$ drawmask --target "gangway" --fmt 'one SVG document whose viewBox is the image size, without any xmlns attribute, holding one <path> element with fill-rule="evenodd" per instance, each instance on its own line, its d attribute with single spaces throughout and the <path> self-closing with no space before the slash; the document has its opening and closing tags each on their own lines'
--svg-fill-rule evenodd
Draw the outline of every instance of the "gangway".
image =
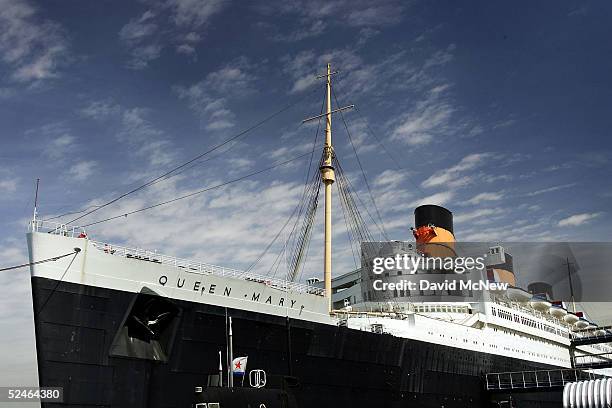
<svg viewBox="0 0 612 408">
<path fill-rule="evenodd" d="M 540 389 L 544 391 L 556 388 L 563 388 L 567 383 L 600 378 L 599 375 L 577 369 L 553 369 L 549 370 L 524 371 L 491 373 L 486 374 L 485 383 L 487 391 L 528 390 Z"/>
</svg>

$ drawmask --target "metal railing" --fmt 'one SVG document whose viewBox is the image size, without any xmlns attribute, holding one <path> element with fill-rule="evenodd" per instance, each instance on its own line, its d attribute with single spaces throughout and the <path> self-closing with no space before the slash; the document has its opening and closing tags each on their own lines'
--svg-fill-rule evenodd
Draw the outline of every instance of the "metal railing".
<svg viewBox="0 0 612 408">
<path fill-rule="evenodd" d="M 166 265 L 182 269 L 191 273 L 206 274 L 245 280 L 261 283 L 274 288 L 286 291 L 311 294 L 319 296 L 324 296 L 324 289 L 315 287 L 305 284 L 278 279 L 252 273 L 192 260 L 160 254 L 154 251 L 111 244 L 97 241 L 89 240 L 95 248 L 105 253 L 116 256 Z M 28 225 L 28 231 L 38 232 L 76 238 L 86 238 L 87 236 L 84 228 L 43 220 L 32 220 Z"/>
<path fill-rule="evenodd" d="M 28 232 L 39 232 L 76 238 L 79 237 L 86 237 L 86 232 L 84 228 L 77 226 L 60 223 L 56 222 L 37 219 L 32 219 L 28 224 Z"/>
<path fill-rule="evenodd" d="M 612 368 L 612 352 L 607 352 L 605 353 L 579 355 L 574 357 L 574 366 L 577 368 Z"/>
<path fill-rule="evenodd" d="M 570 338 L 570 332 L 569 328 L 570 326 L 561 320 L 554 317 L 549 314 L 529 308 L 521 304 L 521 303 L 508 300 L 503 300 L 498 297 L 492 301 L 495 303 L 517 311 L 522 312 L 528 315 L 542 320 L 553 325 L 554 332 L 545 329 L 537 328 L 539 330 L 558 335 L 566 338 Z M 537 322 L 541 324 L 545 322 Z M 512 322 L 516 322 L 513 319 Z"/>
<path fill-rule="evenodd" d="M 582 345 L 602 343 L 612 343 L 612 326 L 606 326 L 604 327 L 599 327 L 591 329 L 574 330 L 571 334 L 571 340 L 574 345 Z"/>
<path fill-rule="evenodd" d="M 556 369 L 554 370 L 544 370 L 528 371 L 510 372 L 492 373 L 486 374 L 486 389 L 490 391 L 503 390 L 516 390 L 540 388 L 550 388 L 561 387 L 570 382 L 595 379 L 601 377 L 593 373 L 584 371 L 577 369 Z"/>
<path fill-rule="evenodd" d="M 306 284 L 287 281 L 253 273 L 192 260 L 160 254 L 154 251 L 136 248 L 132 248 L 101 242 L 90 240 L 94 247 L 106 253 L 121 257 L 167 265 L 185 270 L 191 273 L 208 274 L 262 283 L 275 288 L 283 290 L 318 295 L 322 296 L 324 293 L 324 289 L 311 286 Z"/>
</svg>

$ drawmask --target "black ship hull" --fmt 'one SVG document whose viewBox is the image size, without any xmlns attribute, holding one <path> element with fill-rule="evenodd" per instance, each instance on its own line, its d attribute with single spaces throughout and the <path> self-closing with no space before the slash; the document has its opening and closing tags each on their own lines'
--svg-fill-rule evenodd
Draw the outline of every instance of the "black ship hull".
<svg viewBox="0 0 612 408">
<path fill-rule="evenodd" d="M 508 400 L 508 395 L 488 395 L 483 388 L 483 374 L 493 372 L 543 369 L 549 366 L 506 357 L 323 324 L 281 317 L 190 302 L 170 300 L 156 300 L 152 294 L 138 294 L 32 277 L 39 378 L 40 386 L 64 387 L 64 403 L 42 406 L 155 408 L 160 407 L 190 407 L 193 401 L 194 387 L 206 385 L 207 375 L 217 373 L 220 350 L 225 357 L 226 337 L 226 313 L 233 317 L 234 356 L 248 355 L 249 369 L 264 369 L 268 374 L 289 375 L 299 379 L 299 384 L 291 390 L 299 407 L 489 407 L 493 400 Z M 560 392 L 514 394 L 512 398 L 518 407 L 558 407 L 561 401 Z"/>
</svg>

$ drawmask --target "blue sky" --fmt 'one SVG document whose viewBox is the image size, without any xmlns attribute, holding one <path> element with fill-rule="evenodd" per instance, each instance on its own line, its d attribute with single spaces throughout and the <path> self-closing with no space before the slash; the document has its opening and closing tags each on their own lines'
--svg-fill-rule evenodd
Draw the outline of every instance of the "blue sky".
<svg viewBox="0 0 612 408">
<path fill-rule="evenodd" d="M 611 5 L 605 2 L 449 2 L 285 1 L 281 3 L 184 0 L 125 2 L 46 1 L 0 0 L 0 222 L 5 232 L 0 239 L 0 265 L 11 265 L 26 259 L 24 225 L 31 212 L 36 177 L 41 179 L 40 212 L 44 217 L 101 203 L 181 163 L 292 102 L 300 101 L 295 107 L 251 133 L 209 161 L 88 217 L 87 222 L 131 210 L 233 178 L 309 151 L 317 124 L 299 126 L 302 119 L 319 113 L 322 93 L 312 90 L 323 85 L 314 79 L 328 61 L 339 71 L 335 88 L 342 104 L 355 103 L 359 109 L 345 115 L 391 238 L 409 239 L 413 207 L 424 202 L 445 205 L 455 213 L 457 238 L 467 240 L 610 240 L 612 191 L 611 170 L 612 87 Z M 89 233 L 95 238 L 241 268 L 249 265 L 282 226 L 301 196 L 306 159 L 240 183 L 163 208 L 92 228 Z M 334 118 L 334 138 L 337 154 L 360 192 L 366 191 L 339 116 Z M 335 270 L 341 272 L 353 267 L 342 218 L 337 208 Z M 0 320 L 16 327 L 30 307 L 15 295 L 4 300 Z M 321 230 L 316 228 L 305 275 L 320 274 Z M 27 270 L 2 290 L 28 296 Z M 400 165 L 394 163 L 367 130 L 369 125 Z M 260 272 L 266 272 L 276 253 L 263 259 Z"/>
</svg>

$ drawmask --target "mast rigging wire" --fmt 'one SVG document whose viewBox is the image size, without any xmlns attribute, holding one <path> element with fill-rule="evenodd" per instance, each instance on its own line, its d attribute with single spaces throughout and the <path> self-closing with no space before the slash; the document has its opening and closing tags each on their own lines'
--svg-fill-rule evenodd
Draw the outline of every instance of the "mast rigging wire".
<svg viewBox="0 0 612 408">
<path fill-rule="evenodd" d="M 268 244 L 264 250 L 256 259 L 244 272 L 248 272 L 252 270 L 266 254 L 282 233 L 299 208 L 298 216 L 288 237 L 291 237 L 295 229 L 305 201 L 304 199 L 306 195 L 309 184 L 310 173 L 314 156 L 314 153 L 316 149 L 316 145 L 320 131 L 321 119 L 319 119 L 317 128 L 311 151 L 310 152 L 310 158 L 304 182 L 304 189 L 299 202 L 287 220 L 275 236 L 272 241 Z M 272 265 L 272 268 L 282 253 L 285 253 L 287 247 L 288 239 L 283 246 L 283 249 Z M 323 113 L 324 103 L 321 104 L 321 111 Z M 277 265 L 273 276 L 275 276 L 278 269 Z M 298 128 L 302 126 L 303 122 L 298 127 Z M 271 272 L 271 268 L 268 272 Z"/>
<path fill-rule="evenodd" d="M 382 141 L 378 136 L 372 129 L 364 115 L 359 108 L 357 104 L 354 104 L 355 108 L 364 122 L 368 131 L 368 133 L 372 136 L 385 152 L 398 169 L 404 171 L 409 172 L 403 167 L 402 167 L 396 159 L 390 152 Z M 426 195 L 424 191 L 420 188 L 418 184 L 413 181 L 411 177 L 406 177 L 411 184 L 424 196 Z M 335 83 L 335 87 L 338 88 L 338 85 L 343 77 L 339 75 Z"/>
<path fill-rule="evenodd" d="M 81 251 L 80 248 L 75 248 L 73 252 L 66 254 L 38 261 L 13 266 L 0 269 L 0 272 L 17 269 L 30 266 L 56 261 L 58 260 L 69 256 L 78 254 Z"/>
<path fill-rule="evenodd" d="M 314 172 L 307 195 L 306 204 L 301 226 L 298 233 L 293 241 L 295 244 L 290 255 L 287 281 L 295 281 L 299 270 L 304 260 L 305 251 L 311 236 L 313 223 L 318 205 L 321 182 L 321 172 Z"/>
<path fill-rule="evenodd" d="M 363 166 L 359 157 L 349 129 L 348 125 L 344 116 L 344 112 L 340 111 L 341 118 L 343 122 L 346 132 L 359 167 L 363 177 L 364 182 L 378 217 L 384 237 L 389 240 L 385 230 L 384 223 L 377 205 L 372 192 L 364 170 Z M 336 93 L 334 88 L 332 88 L 332 92 L 337 105 L 340 106 L 338 100 Z"/>
<path fill-rule="evenodd" d="M 115 216 L 110 217 L 90 223 L 82 225 L 82 227 L 87 227 L 110 221 L 116 219 L 155 208 L 188 198 L 231 184 L 262 173 L 287 164 L 300 159 L 311 153 L 309 152 L 285 161 L 277 163 L 273 165 L 234 179 L 209 187 L 197 191 L 152 205 L 135 210 Z"/>
<path fill-rule="evenodd" d="M 364 115 L 359 109 L 357 105 L 355 105 L 355 108 L 364 122 L 369 134 L 374 137 L 374 138 L 379 145 L 385 152 L 398 169 L 398 170 L 407 171 L 404 167 L 402 167 L 399 163 L 386 147 L 376 133 L 372 129 Z M 418 184 L 413 181 L 411 177 L 406 177 L 415 188 L 424 196 L 426 195 L 424 191 L 420 188 Z"/>
<path fill-rule="evenodd" d="M 185 167 L 210 153 L 215 151 L 229 143 L 239 138 L 257 128 L 301 102 L 314 93 L 317 89 L 316 87 L 315 89 L 298 100 L 284 106 L 284 107 L 235 135 L 216 145 L 202 153 L 176 167 L 153 179 L 125 193 L 123 193 L 117 197 L 89 211 L 82 215 L 67 222 L 67 224 L 73 223 L 99 210 L 120 200 L 125 197 L 151 185 Z"/>
</svg>

